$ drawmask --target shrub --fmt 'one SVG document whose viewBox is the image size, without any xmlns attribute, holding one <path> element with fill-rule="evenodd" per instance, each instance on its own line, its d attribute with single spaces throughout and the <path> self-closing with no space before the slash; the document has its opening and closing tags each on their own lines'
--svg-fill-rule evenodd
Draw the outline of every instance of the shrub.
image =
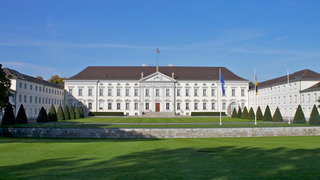
<svg viewBox="0 0 320 180">
<path fill-rule="evenodd" d="M 57 115 L 54 105 L 52 104 L 49 111 L 48 115 L 49 121 L 55 122 L 58 121 L 57 116 Z"/>
<path fill-rule="evenodd" d="M 220 116 L 220 112 L 191 112 L 191 116 Z M 226 116 L 226 113 L 225 112 L 221 112 L 221 116 Z"/>
<path fill-rule="evenodd" d="M 317 109 L 316 105 L 314 105 L 312 111 L 310 115 L 310 119 L 312 116 L 318 115 L 319 117 L 319 113 Z"/>
<path fill-rule="evenodd" d="M 242 119 L 246 119 L 248 115 L 248 111 L 246 107 L 245 106 L 243 112 L 241 116 Z"/>
<path fill-rule="evenodd" d="M 238 114 L 237 113 L 236 108 L 234 108 L 231 116 L 233 118 L 237 118 Z"/>
<path fill-rule="evenodd" d="M 75 107 L 75 115 L 76 119 L 80 119 L 81 117 L 79 107 L 77 107 L 79 106 Z"/>
<path fill-rule="evenodd" d="M 255 119 L 255 115 L 252 107 L 251 107 L 248 114 L 247 119 Z"/>
<path fill-rule="evenodd" d="M 84 118 L 84 111 L 82 106 L 79 107 L 80 117 L 83 118 Z"/>
<path fill-rule="evenodd" d="M 58 121 L 65 120 L 65 118 L 63 110 L 61 105 L 59 105 L 57 113 L 57 117 Z"/>
<path fill-rule="evenodd" d="M 45 109 L 42 107 L 37 118 L 37 122 L 49 122 L 49 119 Z"/>
<path fill-rule="evenodd" d="M 280 111 L 278 107 L 277 108 L 274 114 L 272 120 L 273 118 L 273 122 L 283 122 L 283 118 Z"/>
<path fill-rule="evenodd" d="M 267 106 L 265 110 L 264 116 L 263 117 L 263 121 L 272 121 L 272 117 L 270 109 L 268 105 Z"/>
<path fill-rule="evenodd" d="M 70 119 L 76 119 L 75 114 L 74 107 L 71 105 L 69 113 L 70 113 Z"/>
<path fill-rule="evenodd" d="M 294 124 L 306 124 L 306 120 L 304 114 L 300 105 L 299 105 L 296 111 L 293 121 Z"/>
<path fill-rule="evenodd" d="M 18 124 L 27 124 L 28 122 L 28 121 L 25 111 L 23 104 L 21 104 L 16 118 L 15 123 Z"/>
<path fill-rule="evenodd" d="M 15 124 L 15 117 L 12 106 L 10 103 L 8 103 L 5 108 L 5 112 L 3 116 L 1 125 L 10 125 Z"/>
<path fill-rule="evenodd" d="M 240 106 L 238 109 L 238 114 L 237 118 L 241 118 L 242 114 L 242 110 Z"/>
<path fill-rule="evenodd" d="M 64 110 L 64 114 L 65 120 L 69 120 L 70 118 L 70 114 L 69 110 L 68 105 L 65 105 Z"/>
<path fill-rule="evenodd" d="M 318 115 L 313 115 L 315 116 L 311 116 L 309 120 L 309 125 L 320 125 L 320 116 Z"/>
<path fill-rule="evenodd" d="M 255 119 L 259 120 L 263 120 L 263 115 L 260 107 L 259 105 L 257 110 L 256 113 L 257 118 Z"/>
<path fill-rule="evenodd" d="M 89 116 L 124 116 L 124 112 L 89 112 Z"/>
</svg>

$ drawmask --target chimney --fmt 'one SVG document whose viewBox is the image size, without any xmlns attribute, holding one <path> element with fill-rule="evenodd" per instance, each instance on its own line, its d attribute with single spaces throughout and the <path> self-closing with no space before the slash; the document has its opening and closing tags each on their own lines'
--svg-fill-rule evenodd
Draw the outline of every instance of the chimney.
<svg viewBox="0 0 320 180">
<path fill-rule="evenodd" d="M 172 67 L 172 64 L 168 64 L 169 67 Z"/>
<path fill-rule="evenodd" d="M 147 66 L 145 65 L 147 64 L 142 64 L 143 67 Z"/>
<path fill-rule="evenodd" d="M 172 72 L 172 77 L 174 80 L 174 72 Z"/>
<path fill-rule="evenodd" d="M 142 71 L 141 73 L 141 77 L 142 79 L 144 75 Z"/>
</svg>

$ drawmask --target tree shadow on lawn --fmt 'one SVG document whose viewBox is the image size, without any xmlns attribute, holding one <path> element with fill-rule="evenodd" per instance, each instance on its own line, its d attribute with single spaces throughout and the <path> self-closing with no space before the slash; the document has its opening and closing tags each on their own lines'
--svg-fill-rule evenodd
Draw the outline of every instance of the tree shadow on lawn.
<svg viewBox="0 0 320 180">
<path fill-rule="evenodd" d="M 238 148 L 234 146 L 225 146 L 221 147 L 204 149 L 190 148 L 166 149 L 159 149 L 141 152 L 115 157 L 111 159 L 92 158 L 86 159 L 66 158 L 48 159 L 20 165 L 0 166 L 0 173 L 4 179 L 68 179 L 219 179 L 316 179 L 320 179 L 320 148 L 314 149 L 295 149 L 277 148 L 270 150 L 260 148 L 244 147 Z"/>
</svg>

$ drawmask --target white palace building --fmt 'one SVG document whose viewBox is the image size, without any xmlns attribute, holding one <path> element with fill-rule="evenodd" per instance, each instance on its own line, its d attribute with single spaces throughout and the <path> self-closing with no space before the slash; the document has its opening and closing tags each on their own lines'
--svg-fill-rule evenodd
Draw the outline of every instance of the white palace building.
<svg viewBox="0 0 320 180">
<path fill-rule="evenodd" d="M 165 67 L 143 66 L 104 66 L 88 67 L 75 76 L 65 80 L 66 98 L 67 105 L 85 105 L 89 111 L 96 112 L 124 112 L 124 114 L 130 116 L 161 112 L 170 114 L 183 115 L 191 115 L 191 112 L 217 112 L 222 111 L 230 114 L 231 110 L 239 106 L 243 107 L 249 105 L 248 99 L 249 81 L 238 76 L 233 73 L 225 67 L 177 67 L 169 65 Z M 221 85 L 219 82 L 219 68 L 225 83 L 225 95 L 222 95 Z"/>
</svg>

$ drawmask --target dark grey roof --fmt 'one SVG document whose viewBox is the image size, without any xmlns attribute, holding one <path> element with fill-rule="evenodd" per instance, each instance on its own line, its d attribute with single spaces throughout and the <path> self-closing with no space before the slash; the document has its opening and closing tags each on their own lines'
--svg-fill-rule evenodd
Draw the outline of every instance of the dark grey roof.
<svg viewBox="0 0 320 180">
<path fill-rule="evenodd" d="M 6 76 L 10 76 L 10 79 L 20 79 L 28 81 L 35 83 L 41 84 L 47 86 L 53 87 L 55 88 L 64 89 L 64 86 L 62 85 L 57 84 L 53 83 L 43 80 L 30 76 L 23 74 L 15 70 L 7 68 L 3 68 L 4 72 L 8 75 Z"/>
<path fill-rule="evenodd" d="M 317 83 L 310 87 L 304 90 L 303 90 L 299 92 L 303 92 L 301 93 L 307 92 L 320 91 L 320 82 Z"/>
<path fill-rule="evenodd" d="M 140 80 L 141 76 L 142 71 L 144 76 L 145 77 L 152 74 L 156 72 L 156 66 L 90 66 L 85 69 L 76 75 L 67 80 Z M 166 66 L 160 66 L 158 71 L 172 78 L 172 73 L 174 73 L 174 79 L 179 80 L 219 80 L 219 69 L 221 69 L 222 76 L 224 80 L 247 81 L 249 81 L 236 75 L 225 67 L 188 67 Z"/>
</svg>

